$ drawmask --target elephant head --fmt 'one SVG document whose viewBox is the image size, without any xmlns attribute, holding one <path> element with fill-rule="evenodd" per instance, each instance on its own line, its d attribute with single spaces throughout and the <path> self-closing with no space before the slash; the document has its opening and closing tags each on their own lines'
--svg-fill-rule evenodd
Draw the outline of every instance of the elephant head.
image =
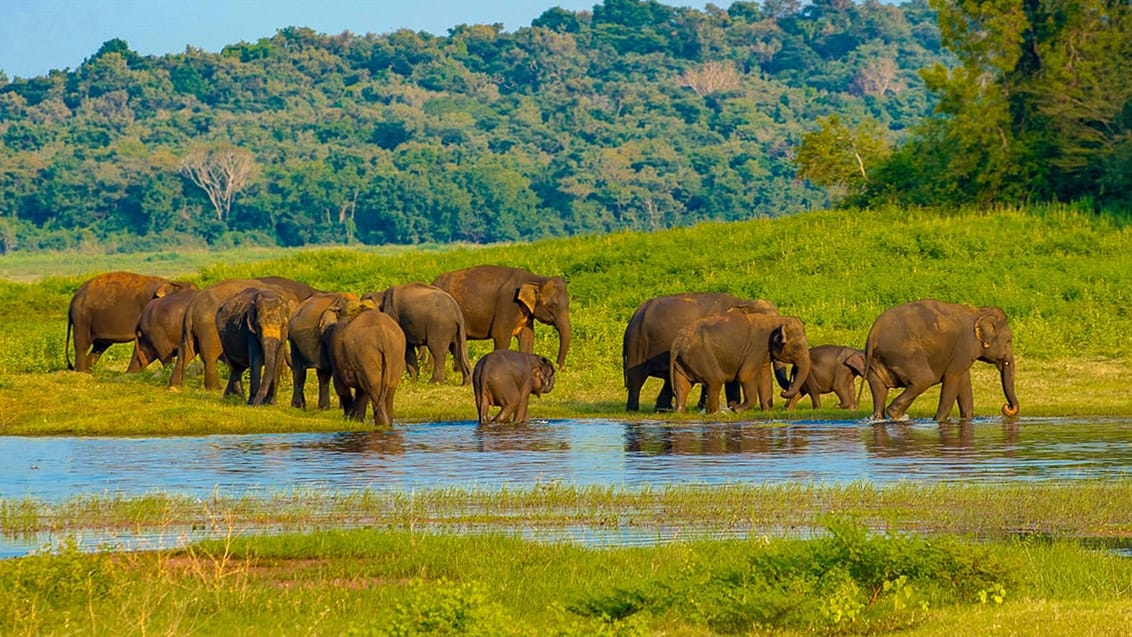
<svg viewBox="0 0 1132 637">
<path fill-rule="evenodd" d="M 789 385 L 781 394 L 782 398 L 791 399 L 799 393 L 810 373 L 812 367 L 809 350 L 810 350 L 802 322 L 794 317 L 782 317 L 782 322 L 771 332 L 769 340 L 769 350 L 772 363 L 794 364 L 794 375 Z"/>
<path fill-rule="evenodd" d="M 532 370 L 533 380 L 532 392 L 537 396 L 549 392 L 553 389 L 555 381 L 555 370 L 550 360 L 544 357 L 540 356 L 538 362 Z"/>
<path fill-rule="evenodd" d="M 564 365 L 571 338 L 571 328 L 569 312 L 569 299 L 565 280 L 561 277 L 550 277 L 540 284 L 531 282 L 523 283 L 519 288 L 516 296 L 518 301 L 528 313 L 540 322 L 553 326 L 559 334 L 560 343 L 556 361 L 559 366 Z"/>
<path fill-rule="evenodd" d="M 978 349 L 976 356 L 978 360 L 995 365 L 999 372 L 1003 391 L 1007 402 L 1002 407 L 1002 414 L 1009 416 L 1015 416 L 1020 409 L 1014 387 L 1015 369 L 1012 341 L 1012 333 L 1007 323 L 1005 312 L 998 307 L 984 307 L 979 309 L 974 322 L 973 330 Z"/>
<path fill-rule="evenodd" d="M 250 404 L 261 405 L 269 395 L 273 395 L 279 374 L 288 360 L 285 345 L 288 339 L 288 325 L 295 303 L 269 291 L 259 291 L 245 313 L 245 324 L 260 349 L 262 357 L 264 383 L 258 385 L 255 395 L 249 397 Z M 250 356 L 254 380 L 258 367 L 254 356 Z"/>
</svg>

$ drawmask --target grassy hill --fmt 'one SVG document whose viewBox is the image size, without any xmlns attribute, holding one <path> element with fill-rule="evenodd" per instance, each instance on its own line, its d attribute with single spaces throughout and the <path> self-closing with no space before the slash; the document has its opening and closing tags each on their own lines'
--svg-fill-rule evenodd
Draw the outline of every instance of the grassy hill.
<svg viewBox="0 0 1132 637">
<path fill-rule="evenodd" d="M 811 345 L 834 343 L 862 346 L 873 319 L 887 307 L 923 297 L 1004 308 L 1014 331 L 1019 370 L 1017 384 L 1023 415 L 1132 414 L 1124 379 L 1132 372 L 1132 231 L 1127 223 L 1063 207 L 1024 210 L 858 210 L 815 212 L 783 218 L 707 224 L 656 233 L 629 232 L 485 247 L 451 247 L 384 251 L 331 248 L 260 254 L 214 253 L 212 264 L 201 267 L 198 254 L 178 273 L 176 256 L 137 255 L 134 266 L 120 260 L 113 265 L 147 273 L 156 257 L 164 274 L 180 274 L 203 285 L 234 276 L 285 275 L 324 289 L 363 292 L 410 281 L 430 281 L 443 271 L 486 263 L 524 267 L 540 274 L 565 276 L 570 289 L 574 343 L 554 392 L 531 405 L 532 417 L 625 416 L 620 355 L 624 326 L 639 303 L 653 296 L 684 291 L 721 291 L 773 300 L 783 312 L 803 319 Z M 33 283 L 0 282 L 0 430 L 5 433 L 316 429 L 355 428 L 336 413 L 301 413 L 283 405 L 256 411 L 202 390 L 199 376 L 188 379 L 188 392 L 174 396 L 165 392 L 166 373 L 154 367 L 135 377 L 122 375 L 131 346 L 113 346 L 90 377 L 65 372 L 63 352 L 67 302 L 79 283 L 103 268 L 82 274 L 45 277 Z M 475 414 L 470 388 L 404 381 L 396 397 L 396 420 L 471 419 Z M 995 415 L 1002 398 L 992 367 L 976 363 L 974 377 L 977 414 Z M 536 325 L 536 352 L 554 353 L 558 340 L 552 329 Z M 35 275 L 27 260 L 13 264 L 0 256 L 0 277 L 16 266 L 24 279 Z M 936 398 L 929 392 L 913 406 L 912 416 L 931 416 Z M 72 257 L 63 253 L 42 264 L 45 273 L 63 267 Z M 779 406 L 772 414 L 750 413 L 726 418 L 786 417 Z M 488 351 L 487 342 L 472 343 L 472 359 Z M 861 417 L 866 413 L 822 412 L 823 417 Z M 660 385 L 652 380 L 645 388 L 645 404 Z M 126 415 L 121 417 L 123 401 L 136 401 Z"/>
</svg>

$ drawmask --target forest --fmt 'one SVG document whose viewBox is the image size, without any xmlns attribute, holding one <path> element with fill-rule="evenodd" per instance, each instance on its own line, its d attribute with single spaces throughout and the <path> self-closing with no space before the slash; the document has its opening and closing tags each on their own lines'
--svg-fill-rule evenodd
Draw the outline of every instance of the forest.
<svg viewBox="0 0 1132 637">
<path fill-rule="evenodd" d="M 1132 191 L 1132 7 L 1122 0 L 1003 0 L 910 0 L 899 5 L 870 0 L 768 0 L 694 9 L 645 0 L 604 0 L 588 12 L 549 8 L 528 26 L 507 33 L 500 24 L 454 25 L 445 36 L 404 30 L 383 34 L 322 34 L 301 26 L 284 27 L 271 37 L 228 45 L 216 54 L 189 47 L 183 53 L 142 57 L 120 38 L 107 41 L 76 69 L 54 70 L 40 78 L 0 78 L 0 252 L 74 249 L 95 253 L 211 247 L 489 243 L 779 216 L 836 204 L 938 206 L 1081 202 L 1097 211 L 1128 210 Z"/>
<path fill-rule="evenodd" d="M 836 114 L 849 125 L 873 121 L 888 139 L 900 140 L 935 104 L 917 70 L 954 59 L 942 49 L 935 13 L 924 0 L 895 5 L 876 2 L 766 0 L 695 11 L 646 0 L 606 0 L 586 12 L 549 8 L 529 26 L 506 33 L 499 24 L 456 25 L 440 36 L 403 30 L 385 34 L 323 34 L 295 25 L 256 42 L 236 42 L 216 54 L 193 48 L 160 57 L 138 55 L 120 38 L 106 42 L 76 69 L 56 70 L 38 78 L 0 78 L 0 251 L 75 249 L 102 252 L 250 245 L 476 243 L 682 226 L 701 221 L 770 217 L 828 205 L 829 190 L 797 177 L 793 150 L 819 118 Z"/>
</svg>

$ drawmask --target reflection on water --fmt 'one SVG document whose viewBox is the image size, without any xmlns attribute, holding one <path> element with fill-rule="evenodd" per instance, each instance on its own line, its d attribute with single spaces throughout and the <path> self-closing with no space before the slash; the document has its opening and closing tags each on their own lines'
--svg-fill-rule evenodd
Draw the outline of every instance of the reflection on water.
<svg viewBox="0 0 1132 637">
<path fill-rule="evenodd" d="M 552 481 L 566 484 L 634 487 L 663 484 L 771 483 L 801 480 L 831 484 L 858 481 L 881 483 L 903 480 L 922 482 L 961 481 L 991 482 L 1132 478 L 1132 419 L 1021 419 L 1011 422 L 989 417 L 972 423 L 820 421 L 721 423 L 618 422 L 603 420 L 555 420 L 516 426 L 457 422 L 402 425 L 391 431 L 318 434 L 274 434 L 144 438 L 0 437 L 0 499 L 29 497 L 54 503 L 78 495 L 137 495 L 158 491 L 202 497 L 218 493 L 228 496 L 322 489 L 338 492 L 458 487 L 491 490 L 505 486 L 522 488 Z M 0 538 L 0 556 L 26 553 L 53 539 L 49 535 L 22 539 Z M 146 547 L 154 538 L 118 536 L 107 541 L 112 545 Z M 577 536 L 592 543 L 594 530 L 581 529 Z M 651 529 L 632 541 L 644 541 L 661 531 Z M 609 541 L 622 544 L 628 539 L 615 535 Z"/>
<path fill-rule="evenodd" d="M 863 481 L 1065 480 L 1128 477 L 1132 471 L 1132 419 L 1026 419 L 1010 423 L 990 418 L 962 424 L 921 421 L 876 424 L 847 421 L 708 423 L 617 422 L 602 420 L 559 420 L 512 426 L 455 422 L 405 425 L 391 431 L 318 434 L 275 434 L 145 438 L 0 437 L 0 497 L 59 501 L 78 494 L 138 494 L 159 491 L 205 496 L 218 490 L 228 495 L 320 488 L 339 491 L 460 487 L 482 489 L 529 486 L 546 480 L 578 485 L 761 483 L 804 480 L 832 483 Z"/>
</svg>

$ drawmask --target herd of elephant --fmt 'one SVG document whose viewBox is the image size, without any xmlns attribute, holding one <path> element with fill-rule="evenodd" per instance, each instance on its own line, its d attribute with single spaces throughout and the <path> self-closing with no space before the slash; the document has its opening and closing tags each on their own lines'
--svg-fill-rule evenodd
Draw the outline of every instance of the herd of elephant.
<svg viewBox="0 0 1132 637">
<path fill-rule="evenodd" d="M 395 393 L 402 374 L 418 377 L 418 349 L 427 349 L 433 365 L 431 382 L 444 382 L 446 357 L 450 353 L 464 385 L 472 383 L 479 422 L 527 421 L 529 396 L 551 392 L 570 345 L 569 294 L 563 277 L 543 277 L 518 268 L 484 265 L 440 274 L 431 284 L 413 282 L 358 296 L 347 292 L 323 292 L 283 276 L 225 280 L 199 290 L 195 285 L 129 272 L 108 272 L 82 283 L 69 304 L 67 345 L 74 344 L 76 360 L 71 369 L 88 372 L 110 344 L 132 341 L 134 350 L 127 372 L 139 371 L 155 361 L 174 364 L 168 386 L 175 391 L 183 385 L 186 365 L 199 355 L 203 363 L 205 388 L 219 389 L 218 361 L 224 359 L 231 371 L 224 395 L 244 396 L 242 377 L 249 371 L 249 405 L 273 404 L 283 368 L 290 365 L 293 382 L 292 407 L 306 408 L 305 385 L 308 369 L 317 371 L 319 409 L 329 408 L 331 383 L 346 416 L 363 421 L 371 404 L 375 426 L 391 426 Z M 651 298 L 638 306 L 625 331 L 622 354 L 628 411 L 638 411 L 641 388 L 650 376 L 664 381 L 656 402 L 657 410 L 685 410 L 692 386 L 703 385 L 700 407 L 718 412 L 722 390 L 731 409 L 770 408 L 776 379 L 789 409 L 807 394 L 818 409 L 822 393 L 837 393 L 840 408 L 857 408 L 856 377 L 865 376 L 873 396 L 874 418 L 903 418 L 914 399 L 934 384 L 942 384 L 936 420 L 946 420 L 957 400 L 963 420 L 974 416 L 970 369 L 975 359 L 994 364 L 1000 372 L 1007 416 L 1018 413 L 1011 334 L 1004 311 L 922 299 L 885 310 L 873 324 L 864 350 L 828 345 L 810 348 L 801 319 L 780 315 L 773 302 L 746 300 L 724 293 L 688 293 Z M 553 326 L 559 334 L 557 362 L 532 354 L 535 321 Z M 467 340 L 491 339 L 495 349 L 470 366 Z M 886 408 L 889 388 L 905 388 Z M 507 349 L 517 338 L 520 351 Z"/>
</svg>

